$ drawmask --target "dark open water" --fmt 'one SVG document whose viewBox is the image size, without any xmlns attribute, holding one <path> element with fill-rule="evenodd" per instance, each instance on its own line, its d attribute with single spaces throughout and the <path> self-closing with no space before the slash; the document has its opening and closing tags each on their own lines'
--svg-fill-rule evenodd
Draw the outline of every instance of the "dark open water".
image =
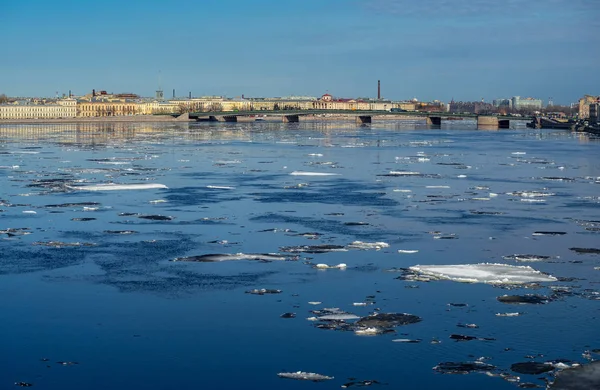
<svg viewBox="0 0 600 390">
<path fill-rule="evenodd" d="M 363 129 L 346 123 L 145 125 L 139 124 L 0 126 L 0 389 L 14 388 L 14 382 L 28 382 L 40 389 L 224 389 L 338 388 L 351 380 L 376 380 L 375 389 L 511 389 L 523 382 L 546 386 L 540 378 L 553 379 L 553 372 L 537 375 L 518 374 L 509 370 L 512 363 L 556 361 L 587 363 L 600 355 L 591 351 L 600 347 L 599 253 L 580 254 L 568 248 L 600 248 L 600 140 L 560 131 L 520 129 L 477 132 L 471 122 L 455 122 L 430 130 L 417 123 L 376 123 Z M 507 290 L 499 286 L 441 281 L 424 282 L 400 280 L 398 268 L 431 264 L 472 264 L 489 262 L 529 266 L 564 280 Z M 306 319 L 325 306 L 364 316 L 374 312 L 415 314 L 423 321 L 394 328 L 397 332 L 368 337 L 345 331 L 321 329 Z M 354 241 L 389 243 L 387 248 L 323 253 L 294 253 L 296 261 L 172 262 L 174 258 L 215 253 L 282 253 L 282 247 L 329 244 L 345 246 Z M 443 374 L 431 369 L 442 362 L 471 362 L 479 360 L 495 367 L 489 373 Z M 169 188 L 86 192 L 71 187 L 101 183 L 136 184 L 159 183 Z M 547 304 L 509 305 L 496 301 L 497 296 L 535 294 L 549 298 Z M 279 378 L 276 374 L 301 370 L 335 377 L 319 384 Z M 515 254 L 551 256 L 543 261 L 520 263 L 502 257 Z M 315 270 L 313 263 L 348 264 L 346 269 Z M 256 288 L 281 289 L 281 294 L 252 295 L 244 292 Z M 466 341 L 449 339 L 452 334 L 489 338 Z M 329 176 L 293 176 L 294 171 L 337 174 Z M 389 176 L 390 171 L 419 172 L 409 176 Z M 564 233 L 560 235 L 532 235 L 539 230 Z M 506 312 L 521 312 L 516 318 L 495 316 Z M 391 342 L 401 338 L 423 340 L 419 343 Z M 521 379 L 504 380 L 499 375 L 517 375 Z M 476 324 L 478 328 L 461 328 L 458 324 Z M 291 311 L 297 318 L 280 318 Z M 409 255 L 397 250 L 419 250 Z"/>
</svg>

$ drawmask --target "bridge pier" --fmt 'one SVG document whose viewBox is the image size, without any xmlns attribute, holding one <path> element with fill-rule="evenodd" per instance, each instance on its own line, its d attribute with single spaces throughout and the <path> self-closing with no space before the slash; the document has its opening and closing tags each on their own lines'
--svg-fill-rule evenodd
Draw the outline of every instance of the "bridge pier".
<svg viewBox="0 0 600 390">
<path fill-rule="evenodd" d="M 372 123 L 372 117 L 370 116 L 357 116 L 356 119 L 356 123 L 361 125 L 364 124 L 368 124 Z"/>
<path fill-rule="evenodd" d="M 506 119 L 502 119 L 500 120 L 499 121 L 499 129 L 509 129 L 510 127 L 510 120 Z"/>
<path fill-rule="evenodd" d="M 437 126 L 441 126 L 441 117 L 433 116 L 428 116 L 426 119 L 426 124 L 429 125 Z"/>
<path fill-rule="evenodd" d="M 299 115 L 295 114 L 297 115 L 285 115 L 282 117 L 282 121 L 285 123 L 298 123 L 299 121 Z"/>
<path fill-rule="evenodd" d="M 478 129 L 498 129 L 499 127 L 499 121 L 497 117 L 495 116 L 485 116 L 481 115 L 477 117 L 477 125 Z"/>
</svg>

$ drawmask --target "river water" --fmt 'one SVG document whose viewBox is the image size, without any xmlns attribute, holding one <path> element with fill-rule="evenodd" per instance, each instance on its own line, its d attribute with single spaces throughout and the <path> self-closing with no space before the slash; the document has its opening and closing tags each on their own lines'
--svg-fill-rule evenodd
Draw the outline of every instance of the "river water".
<svg viewBox="0 0 600 390">
<path fill-rule="evenodd" d="M 365 385 L 393 389 L 511 389 L 526 383 L 545 387 L 563 364 L 588 363 L 600 356 L 599 310 L 600 306 L 600 139 L 562 131 L 519 128 L 482 132 L 470 121 L 452 121 L 432 130 L 417 122 L 383 122 L 364 127 L 334 121 L 295 124 L 263 123 L 0 125 L 0 388 L 8 389 L 21 382 L 43 389 L 228 389 L 335 388 Z M 524 284 L 474 283 L 419 278 L 405 270 L 414 265 L 457 265 L 488 263 L 530 267 L 555 281 Z M 308 318 L 341 313 L 364 317 L 377 313 L 409 313 L 422 321 L 374 330 L 383 334 L 361 335 L 354 318 L 338 322 Z M 278 377 L 278 373 L 298 371 L 318 373 L 334 379 L 311 383 Z M 510 365 L 522 362 L 548 363 L 551 371 L 535 375 L 515 372 Z M 540 303 L 506 304 L 496 298 L 505 295 L 539 297 Z M 453 376 L 438 368 L 447 362 L 471 364 L 472 371 L 462 365 Z M 254 289 L 282 290 L 278 293 L 250 294 Z M 336 267 L 319 270 L 318 263 Z"/>
</svg>

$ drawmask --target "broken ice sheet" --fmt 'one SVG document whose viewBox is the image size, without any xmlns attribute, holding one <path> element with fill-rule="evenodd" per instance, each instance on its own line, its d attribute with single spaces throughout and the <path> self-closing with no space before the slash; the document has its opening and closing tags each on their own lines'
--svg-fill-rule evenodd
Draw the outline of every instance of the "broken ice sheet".
<svg viewBox="0 0 600 390">
<path fill-rule="evenodd" d="M 273 294 L 279 294 L 283 291 L 282 290 L 276 289 L 268 289 L 263 288 L 259 289 L 255 289 L 249 290 L 244 293 L 249 294 L 258 295 Z"/>
<path fill-rule="evenodd" d="M 531 294 L 525 295 L 504 295 L 496 298 L 499 302 L 507 304 L 545 304 L 549 302 L 549 298 L 544 296 L 537 295 Z"/>
<path fill-rule="evenodd" d="M 551 390 L 561 390 L 600 389 L 600 361 L 595 361 L 595 362 L 577 367 L 570 368 L 562 370 L 557 373 L 556 378 L 547 388 Z"/>
<path fill-rule="evenodd" d="M 356 323 L 357 326 L 369 328 L 369 327 L 382 328 L 390 328 L 405 325 L 417 323 L 423 320 L 421 318 L 415 315 L 403 313 L 376 313 L 362 318 L 358 321 Z"/>
<path fill-rule="evenodd" d="M 542 261 L 551 259 L 551 257 L 549 256 L 544 255 L 524 254 L 512 254 L 514 255 L 509 255 L 503 256 L 503 259 L 507 260 L 511 260 L 525 262 L 531 262 Z"/>
<path fill-rule="evenodd" d="M 511 364 L 510 370 L 514 372 L 521 373 L 519 374 L 537 375 L 554 370 L 554 366 L 550 363 L 542 362 L 522 362 L 518 363 Z"/>
<path fill-rule="evenodd" d="M 446 362 L 440 363 L 432 369 L 443 374 L 467 374 L 471 372 L 480 372 L 491 371 L 495 369 L 496 367 L 492 365 L 478 361 L 471 362 Z"/>
<path fill-rule="evenodd" d="M 550 282 L 557 281 L 557 278 L 534 269 L 528 266 L 515 266 L 503 264 L 485 263 L 478 264 L 448 265 L 417 265 L 408 268 L 403 276 L 403 280 L 419 280 L 419 277 L 424 276 L 432 280 L 448 280 L 460 282 L 471 283 L 508 284 L 519 284 L 537 282 Z"/>
<path fill-rule="evenodd" d="M 164 189 L 169 188 L 165 185 L 156 183 L 130 184 L 119 184 L 109 183 L 107 184 L 88 185 L 82 186 L 74 186 L 66 185 L 67 188 L 72 190 L 91 191 L 107 191 L 130 190 L 158 189 Z"/>
<path fill-rule="evenodd" d="M 174 262 L 214 262 L 233 261 L 248 260 L 266 262 L 276 261 L 295 260 L 293 258 L 275 253 L 255 254 L 236 253 L 234 254 L 223 253 L 221 254 L 208 254 L 182 257 L 178 257 L 172 260 Z"/>
<path fill-rule="evenodd" d="M 376 380 L 365 380 L 359 381 L 353 380 L 355 381 L 348 382 L 342 385 L 341 384 L 341 388 L 346 388 L 354 386 L 359 387 L 363 387 L 370 386 L 374 384 L 382 384 L 382 383 Z"/>
<path fill-rule="evenodd" d="M 364 250 L 372 249 L 379 250 L 383 248 L 388 248 L 389 244 L 385 242 L 371 242 L 353 241 L 352 243 L 347 246 L 347 248 L 355 249 Z"/>
<path fill-rule="evenodd" d="M 317 382 L 322 381 L 334 379 L 333 377 L 328 376 L 316 373 L 299 371 L 295 372 L 284 372 L 276 374 L 281 378 L 293 379 L 298 380 L 305 380 Z"/>
</svg>

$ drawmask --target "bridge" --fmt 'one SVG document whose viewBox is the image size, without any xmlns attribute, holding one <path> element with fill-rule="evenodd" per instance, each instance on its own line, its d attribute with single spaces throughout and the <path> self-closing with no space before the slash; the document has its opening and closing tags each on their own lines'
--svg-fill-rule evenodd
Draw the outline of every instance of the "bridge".
<svg viewBox="0 0 600 390">
<path fill-rule="evenodd" d="M 442 119 L 463 118 L 470 118 L 477 119 L 478 126 L 485 126 L 503 128 L 509 128 L 510 120 L 532 120 L 527 117 L 498 116 L 471 114 L 432 112 L 404 111 L 366 110 L 328 110 L 310 109 L 308 110 L 258 110 L 236 111 L 218 111 L 189 113 L 189 119 L 199 120 L 233 122 L 237 122 L 239 117 L 267 117 L 280 116 L 283 122 L 288 123 L 299 122 L 301 116 L 328 115 L 338 115 L 355 116 L 357 124 L 365 124 L 372 123 L 372 117 L 377 116 L 402 116 L 421 117 L 425 118 L 427 124 L 437 126 L 441 125 Z"/>
</svg>

